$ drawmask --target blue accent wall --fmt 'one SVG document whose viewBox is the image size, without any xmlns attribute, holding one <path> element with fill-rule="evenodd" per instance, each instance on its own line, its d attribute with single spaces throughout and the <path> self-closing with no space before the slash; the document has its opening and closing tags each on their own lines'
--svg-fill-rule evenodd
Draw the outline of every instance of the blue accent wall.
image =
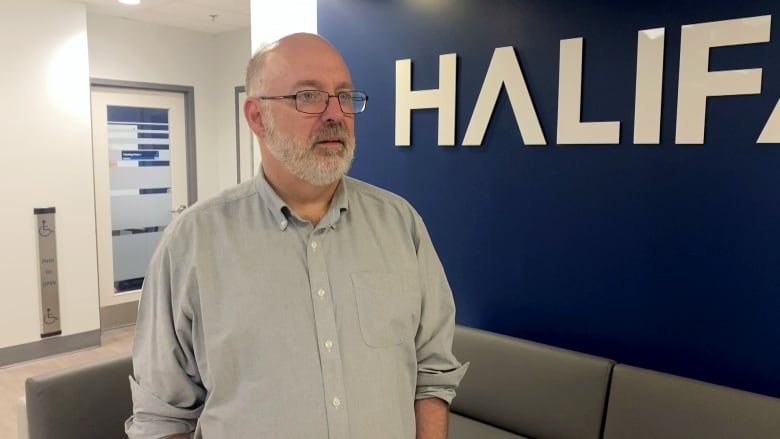
<svg viewBox="0 0 780 439">
<path fill-rule="evenodd" d="M 357 119 L 357 154 L 351 175 L 403 195 L 421 212 L 452 284 L 460 323 L 612 358 L 617 361 L 780 397 L 780 196 L 780 145 L 755 143 L 780 96 L 780 3 L 775 0 L 715 1 L 607 1 L 453 0 L 447 1 L 329 0 L 318 2 L 318 31 L 342 51 L 358 88 L 369 94 L 368 110 Z M 675 145 L 678 75 L 681 25 L 772 14 L 771 42 L 711 49 L 710 70 L 763 68 L 761 94 L 708 98 L 704 145 Z M 460 146 L 495 47 L 514 46 L 548 145 L 524 146 L 506 94 L 502 92 L 481 146 Z M 395 147 L 395 60 L 412 59 L 412 89 L 438 88 L 439 54 L 458 54 L 456 146 L 437 146 L 437 110 L 413 110 L 411 147 Z M 619 145 L 556 145 L 560 39 L 584 37 L 582 121 L 621 121 Z M 666 28 L 661 140 L 659 145 L 633 145 L 637 31 L 659 27 Z"/>
</svg>

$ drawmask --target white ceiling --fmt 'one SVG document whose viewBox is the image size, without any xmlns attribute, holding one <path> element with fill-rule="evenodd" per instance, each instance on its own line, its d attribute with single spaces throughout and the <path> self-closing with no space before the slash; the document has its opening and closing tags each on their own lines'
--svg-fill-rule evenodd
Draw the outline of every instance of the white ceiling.
<svg viewBox="0 0 780 439">
<path fill-rule="evenodd" d="M 122 4 L 115 0 L 74 0 L 85 4 L 88 13 L 116 16 L 133 20 L 183 28 L 205 33 L 220 33 L 250 27 L 250 0 L 141 0 L 141 5 L 131 6 Z"/>
</svg>

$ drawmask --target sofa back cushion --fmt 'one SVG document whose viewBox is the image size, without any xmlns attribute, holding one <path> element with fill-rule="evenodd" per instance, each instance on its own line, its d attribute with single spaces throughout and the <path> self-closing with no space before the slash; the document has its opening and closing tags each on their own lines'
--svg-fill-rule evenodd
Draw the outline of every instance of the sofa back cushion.
<svg viewBox="0 0 780 439">
<path fill-rule="evenodd" d="M 614 367 L 605 426 L 604 439 L 648 439 L 652 438 L 719 439 L 780 439 L 780 399 L 765 396 L 650 370 L 619 364 Z"/>
<path fill-rule="evenodd" d="M 119 357 L 82 366 L 74 367 L 26 379 L 25 385 L 28 425 L 30 439 L 43 439 L 126 438 L 124 431 L 124 422 L 132 413 L 132 402 L 128 377 L 133 372 L 131 355 L 127 354 Z"/>
<path fill-rule="evenodd" d="M 470 361 L 471 365 L 460 385 L 451 407 L 452 412 L 525 436 L 548 439 L 600 439 L 611 369 L 614 364 L 611 360 L 463 326 L 457 326 L 452 349 L 461 362 Z"/>
</svg>

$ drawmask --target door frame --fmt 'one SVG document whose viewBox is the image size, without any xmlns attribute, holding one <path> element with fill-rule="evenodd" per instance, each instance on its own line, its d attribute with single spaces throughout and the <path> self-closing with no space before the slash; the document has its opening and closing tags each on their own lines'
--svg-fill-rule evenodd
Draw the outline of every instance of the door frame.
<svg viewBox="0 0 780 439">
<path fill-rule="evenodd" d="M 195 113 L 194 98 L 194 87 L 178 85 L 118 80 L 99 78 L 90 78 L 90 86 L 99 86 L 130 89 L 180 93 L 184 95 L 185 127 L 185 139 L 187 162 L 187 193 L 188 207 L 197 201 L 197 174 L 196 151 Z"/>
<path fill-rule="evenodd" d="M 235 122 L 236 144 L 236 183 L 239 184 L 248 179 L 253 178 L 258 172 L 260 163 L 262 159 L 260 150 L 255 136 L 248 126 L 244 116 L 243 107 L 243 102 L 246 98 L 245 94 L 245 86 L 234 86 L 234 100 Z M 249 135 L 245 138 L 245 129 L 249 131 Z M 242 161 L 242 157 L 248 160 L 249 164 Z M 247 165 L 249 168 L 249 174 L 245 176 L 247 169 Z"/>
</svg>

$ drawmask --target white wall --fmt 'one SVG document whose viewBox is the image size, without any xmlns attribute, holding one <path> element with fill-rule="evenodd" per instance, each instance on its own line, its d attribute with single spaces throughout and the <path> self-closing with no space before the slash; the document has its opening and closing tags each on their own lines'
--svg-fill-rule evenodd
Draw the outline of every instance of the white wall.
<svg viewBox="0 0 780 439">
<path fill-rule="evenodd" d="M 0 164 L 0 280 L 0 349 L 40 340 L 39 297 L 36 225 L 33 208 L 56 206 L 56 215 L 62 334 L 70 335 L 99 329 L 99 316 L 89 81 L 89 77 L 194 86 L 199 198 L 205 198 L 236 182 L 233 88 L 243 83 L 243 72 L 250 53 L 250 33 L 248 29 L 220 35 L 208 34 L 102 16 L 88 16 L 82 4 L 57 0 L 4 0 L 0 21 L 0 122 L 2 160 Z"/>
<path fill-rule="evenodd" d="M 90 119 L 86 19 L 84 5 L 56 0 L 4 1 L 0 21 L 0 57 L 3 61 L 0 71 L 0 149 L 0 190 L 2 206 L 0 223 L 0 348 L 40 340 L 39 293 L 35 207 L 56 207 L 56 219 L 61 325 L 63 336 L 99 328 Z"/>
<path fill-rule="evenodd" d="M 236 159 L 235 106 L 234 93 L 235 87 L 244 85 L 245 77 L 245 69 L 251 54 L 250 31 L 249 28 L 217 35 L 217 53 L 214 60 L 218 68 L 217 72 L 213 99 L 216 104 L 217 122 L 217 142 L 220 151 L 218 165 L 220 187 L 227 187 L 236 183 Z M 243 113 L 239 113 L 240 122 L 245 124 Z"/>
<path fill-rule="evenodd" d="M 250 54 L 250 33 L 248 29 L 221 35 L 209 34 L 106 16 L 89 14 L 87 18 L 89 45 L 90 77 L 97 78 L 190 86 L 194 87 L 195 103 L 198 199 L 206 199 L 235 182 L 235 146 L 233 110 L 233 87 L 243 84 L 243 71 Z"/>
</svg>

